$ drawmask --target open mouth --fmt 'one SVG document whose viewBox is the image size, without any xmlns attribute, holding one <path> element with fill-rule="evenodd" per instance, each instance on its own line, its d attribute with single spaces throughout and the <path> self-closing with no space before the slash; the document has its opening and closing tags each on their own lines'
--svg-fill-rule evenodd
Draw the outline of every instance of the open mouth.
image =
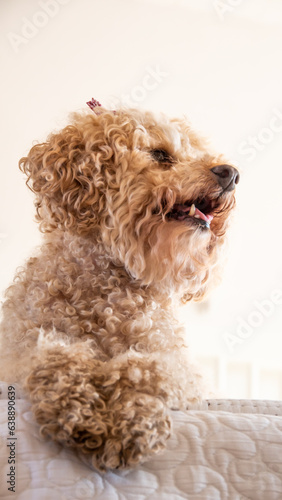
<svg viewBox="0 0 282 500">
<path fill-rule="evenodd" d="M 187 200 L 184 204 L 178 203 L 174 204 L 171 211 L 166 214 L 167 219 L 172 220 L 192 222 L 193 223 L 204 229 L 210 229 L 210 224 L 213 218 L 213 213 L 217 204 L 215 200 L 211 200 L 207 198 L 202 199 L 197 199 L 193 202 Z"/>
</svg>

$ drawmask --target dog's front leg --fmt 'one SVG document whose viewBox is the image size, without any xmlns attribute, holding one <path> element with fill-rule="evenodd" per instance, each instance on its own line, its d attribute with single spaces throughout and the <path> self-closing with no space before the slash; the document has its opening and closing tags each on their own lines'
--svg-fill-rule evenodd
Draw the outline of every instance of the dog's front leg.
<svg viewBox="0 0 282 500">
<path fill-rule="evenodd" d="M 41 427 L 41 433 L 64 445 L 77 448 L 88 455 L 93 466 L 101 471 L 134 465 L 163 449 L 170 434 L 170 420 L 165 402 L 166 394 L 161 388 L 161 380 L 155 363 L 124 355 L 119 358 L 103 362 L 95 359 L 95 352 L 85 343 L 62 347 L 54 347 L 43 352 L 36 360 L 31 373 L 27 378 L 25 386 L 29 394 L 35 416 Z"/>
</svg>

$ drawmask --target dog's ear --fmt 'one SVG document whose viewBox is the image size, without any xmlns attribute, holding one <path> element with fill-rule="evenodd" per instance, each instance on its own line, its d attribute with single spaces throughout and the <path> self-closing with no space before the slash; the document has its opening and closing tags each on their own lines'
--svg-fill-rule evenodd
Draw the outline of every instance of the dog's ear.
<svg viewBox="0 0 282 500">
<path fill-rule="evenodd" d="M 103 152 L 98 153 L 97 142 L 101 143 L 101 136 L 95 142 L 96 134 L 100 136 L 98 124 L 93 123 L 86 139 L 83 132 L 78 126 L 72 125 L 67 127 L 60 132 L 50 135 L 47 142 L 33 146 L 28 155 L 20 160 L 19 167 L 28 177 L 26 182 L 28 186 L 36 195 L 37 221 L 41 222 L 40 229 L 44 232 L 49 232 L 57 228 L 64 228 L 81 234 L 89 232 L 99 225 L 99 217 L 104 207 L 104 200 Z"/>
</svg>

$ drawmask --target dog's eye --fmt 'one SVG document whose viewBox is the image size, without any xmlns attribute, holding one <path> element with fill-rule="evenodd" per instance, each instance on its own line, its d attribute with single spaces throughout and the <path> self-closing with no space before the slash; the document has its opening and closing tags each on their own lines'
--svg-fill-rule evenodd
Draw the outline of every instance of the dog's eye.
<svg viewBox="0 0 282 500">
<path fill-rule="evenodd" d="M 154 149 L 150 151 L 151 156 L 157 161 L 161 163 L 172 163 L 173 161 L 172 157 L 170 156 L 168 152 L 162 149 Z"/>
</svg>

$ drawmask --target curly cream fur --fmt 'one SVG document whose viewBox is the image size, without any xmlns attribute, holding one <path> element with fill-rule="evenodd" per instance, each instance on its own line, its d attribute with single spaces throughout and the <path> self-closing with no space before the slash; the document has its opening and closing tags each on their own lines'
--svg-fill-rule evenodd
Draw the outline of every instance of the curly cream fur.
<svg viewBox="0 0 282 500">
<path fill-rule="evenodd" d="M 219 251 L 223 243 L 229 215 L 234 203 L 233 193 L 226 195 L 214 215 L 210 230 L 204 231 L 192 225 L 170 220 L 166 217 L 173 205 L 208 194 L 215 199 L 219 197 L 221 189 L 209 169 L 224 162 L 223 158 L 210 152 L 205 141 L 197 135 L 185 120 L 170 120 L 162 115 L 158 120 L 149 112 L 121 109 L 114 113 L 100 108 L 98 114 L 74 114 L 71 124 L 60 132 L 51 134 L 46 143 L 33 146 L 28 156 L 20 160 L 20 168 L 28 177 L 27 183 L 36 196 L 37 219 L 44 234 L 43 244 L 37 256 L 30 259 L 7 291 L 3 310 L 1 376 L 10 381 L 23 382 L 42 433 L 61 443 L 78 449 L 89 456 L 93 466 L 100 470 L 131 466 L 164 448 L 171 426 L 167 408 L 184 408 L 201 397 L 201 378 L 189 363 L 183 329 L 174 317 L 176 302 L 202 298 L 217 267 Z M 165 149 L 174 159 L 174 163 L 168 166 L 155 161 L 149 151 L 155 148 Z"/>
</svg>

